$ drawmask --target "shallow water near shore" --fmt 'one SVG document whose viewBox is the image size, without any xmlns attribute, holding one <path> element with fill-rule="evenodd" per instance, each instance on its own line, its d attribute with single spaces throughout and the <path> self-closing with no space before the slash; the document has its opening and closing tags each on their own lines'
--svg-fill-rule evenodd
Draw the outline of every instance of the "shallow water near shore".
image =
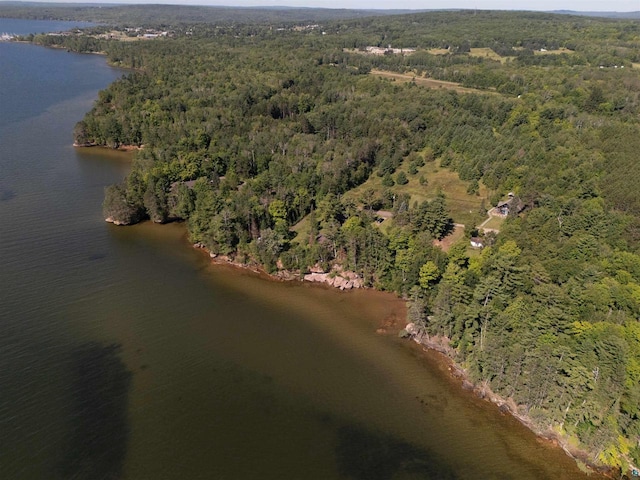
<svg viewBox="0 0 640 480">
<path fill-rule="evenodd" d="M 541 442 L 514 419 L 461 390 L 442 364 L 409 348 L 389 327 L 387 335 L 375 331 L 405 315 L 403 302 L 391 295 L 370 291 L 340 292 L 323 286 L 275 281 L 229 266 L 213 265 L 206 254 L 189 246 L 182 224 L 117 227 L 104 222 L 100 213 L 104 186 L 121 180 L 129 167 L 125 157 L 71 147 L 71 131 L 100 90 L 123 73 L 107 67 L 101 57 L 78 55 L 21 44 L 0 44 L 0 59 L 17 67 L 0 75 L 0 221 L 0 333 L 0 477 L 10 479 L 323 479 L 587 479 L 564 453 Z M 7 79 L 8 72 L 21 72 L 20 81 Z"/>
</svg>

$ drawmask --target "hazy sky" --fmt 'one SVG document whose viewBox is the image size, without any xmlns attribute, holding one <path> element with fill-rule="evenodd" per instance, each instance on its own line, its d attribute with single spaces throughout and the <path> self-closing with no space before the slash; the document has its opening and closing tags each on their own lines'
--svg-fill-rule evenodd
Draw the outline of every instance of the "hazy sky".
<svg viewBox="0 0 640 480">
<path fill-rule="evenodd" d="M 585 0 L 528 0 L 517 2 L 506 0 L 198 0 L 102 0 L 98 1 L 86 0 L 50 0 L 50 1 L 90 3 L 125 3 L 130 4 L 153 3 L 162 3 L 186 5 L 200 4 L 205 5 L 244 6 L 271 6 L 276 5 L 287 6 L 335 8 L 376 9 L 436 9 L 451 8 L 474 9 L 524 10 L 559 10 L 598 11 L 617 11 L 621 12 L 640 11 L 640 0 L 611 0 L 607 1 Z"/>
</svg>

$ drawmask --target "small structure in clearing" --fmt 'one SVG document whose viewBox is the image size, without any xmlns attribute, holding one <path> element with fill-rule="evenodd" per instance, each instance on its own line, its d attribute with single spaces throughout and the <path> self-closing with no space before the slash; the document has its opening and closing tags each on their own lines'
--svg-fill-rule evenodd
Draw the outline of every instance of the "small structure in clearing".
<svg viewBox="0 0 640 480">
<path fill-rule="evenodd" d="M 496 213 L 502 216 L 507 216 L 510 214 L 518 214 L 524 210 L 525 204 L 516 196 L 511 192 L 508 195 L 509 199 L 505 201 L 499 202 L 496 207 Z"/>
<path fill-rule="evenodd" d="M 374 46 L 367 46 L 362 49 L 343 49 L 346 51 L 357 53 L 382 56 L 380 55 L 409 55 L 415 52 L 417 50 L 414 48 L 392 48 L 390 44 L 386 47 Z"/>
<path fill-rule="evenodd" d="M 482 238 L 478 237 L 471 237 L 470 239 L 470 243 L 472 248 L 483 248 L 484 246 L 484 241 Z"/>
</svg>

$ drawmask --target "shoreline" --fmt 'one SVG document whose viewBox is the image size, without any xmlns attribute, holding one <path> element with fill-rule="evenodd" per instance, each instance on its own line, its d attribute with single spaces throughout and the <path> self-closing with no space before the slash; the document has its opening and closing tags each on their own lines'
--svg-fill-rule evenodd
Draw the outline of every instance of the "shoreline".
<svg viewBox="0 0 640 480">
<path fill-rule="evenodd" d="M 585 468 L 591 473 L 601 475 L 607 478 L 618 478 L 620 473 L 609 467 L 595 464 L 586 450 L 571 446 L 567 437 L 551 429 L 539 429 L 529 416 L 517 412 L 517 406 L 513 399 L 504 397 L 492 391 L 488 385 L 474 383 L 470 380 L 466 370 L 449 355 L 446 345 L 448 339 L 439 338 L 424 340 L 412 336 L 411 346 L 419 350 L 426 357 L 436 356 L 441 369 L 446 370 L 450 381 L 456 384 L 459 389 L 467 391 L 478 399 L 494 406 L 503 415 L 508 415 L 532 432 L 538 440 L 552 447 L 563 450 L 565 454 L 576 462 L 581 469 Z"/>
<path fill-rule="evenodd" d="M 141 150 L 144 147 L 140 146 L 140 147 L 132 145 L 121 145 L 115 148 L 109 147 L 95 143 L 78 143 L 74 141 L 72 145 L 75 148 L 82 148 L 103 150 L 121 152 L 125 153 L 129 153 Z"/>
<path fill-rule="evenodd" d="M 405 343 L 406 347 L 417 351 L 420 357 L 442 370 L 450 382 L 463 391 L 467 391 L 479 400 L 489 403 L 503 415 L 509 415 L 535 435 L 538 441 L 542 442 L 553 448 L 561 449 L 570 458 L 574 460 L 580 469 L 609 478 L 614 478 L 619 473 L 610 468 L 595 464 L 587 451 L 571 446 L 568 438 L 550 429 L 544 430 L 539 429 L 530 418 L 517 412 L 517 406 L 512 399 L 506 399 L 492 391 L 488 385 L 478 384 L 471 382 L 465 369 L 451 357 L 447 339 L 428 337 L 427 340 L 411 335 L 412 342 Z M 280 270 L 275 274 L 268 273 L 257 263 L 243 263 L 235 261 L 227 256 L 213 255 L 204 246 L 197 244 L 191 244 L 192 248 L 202 251 L 202 254 L 207 256 L 212 264 L 250 272 L 266 280 L 278 282 L 291 282 L 295 281 L 305 284 L 315 284 L 324 288 L 329 288 L 345 290 L 326 282 L 319 282 L 305 279 L 305 274 L 292 272 L 287 270 Z M 406 319 L 397 319 L 394 322 L 385 323 L 375 330 L 377 334 L 389 336 L 396 336 L 407 327 Z M 379 291 L 371 287 L 361 286 L 362 289 Z"/>
<path fill-rule="evenodd" d="M 201 250 L 208 255 L 212 263 L 217 264 L 231 265 L 241 269 L 246 269 L 265 276 L 267 279 L 282 281 L 299 281 L 309 283 L 323 284 L 340 290 L 363 289 L 372 289 L 365 286 L 360 276 L 354 272 L 342 269 L 338 264 L 333 265 L 331 269 L 327 272 L 319 267 L 310 268 L 310 273 L 305 274 L 301 272 L 297 272 L 279 268 L 277 272 L 273 274 L 266 272 L 259 263 L 254 262 L 246 263 L 238 262 L 228 256 L 224 255 L 213 254 L 201 243 L 192 244 L 193 248 Z M 111 220 L 106 219 L 107 223 Z M 110 223 L 114 223 L 112 219 Z"/>
</svg>

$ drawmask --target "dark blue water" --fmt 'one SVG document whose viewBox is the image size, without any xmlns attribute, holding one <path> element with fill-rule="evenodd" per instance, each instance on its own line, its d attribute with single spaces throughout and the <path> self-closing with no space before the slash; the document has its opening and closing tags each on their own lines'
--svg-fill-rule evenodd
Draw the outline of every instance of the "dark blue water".
<svg viewBox="0 0 640 480">
<path fill-rule="evenodd" d="M 539 444 L 530 432 L 492 407 L 466 395 L 435 366 L 393 337 L 375 333 L 379 325 L 403 314 L 402 301 L 374 292 L 340 292 L 305 285 L 276 283 L 229 268 L 212 268 L 208 258 L 188 245 L 181 225 L 116 227 L 102 221 L 101 206 L 104 186 L 121 180 L 129 167 L 127 156 L 96 150 L 78 150 L 71 147 L 73 126 L 90 109 L 97 92 L 123 73 L 106 66 L 104 58 L 13 43 L 0 43 L 0 478 L 9 480 L 106 479 L 149 480 L 176 479 L 353 479 L 372 480 L 448 478 L 579 479 L 584 477 L 563 453 Z M 21 22 L 25 32 L 60 28 Z M 15 31 L 15 25 L 0 18 L 0 31 Z"/>
<path fill-rule="evenodd" d="M 30 45 L 12 42 L 5 42 L 0 49 L 0 101 L 3 115 L 0 119 L 0 127 L 34 116 L 46 111 L 50 106 L 86 93 L 95 93 L 96 86 L 104 87 L 105 72 L 108 70 L 103 60 L 86 61 L 83 55 L 65 55 L 66 52 L 55 52 Z M 36 22 L 24 20 L 0 19 L 0 33 L 27 34 L 32 32 L 33 28 L 40 28 L 44 31 L 59 31 L 73 27 L 77 23 L 65 22 Z M 65 68 L 59 68 L 61 63 Z M 75 79 L 72 83 L 68 79 Z"/>
<path fill-rule="evenodd" d="M 51 20 L 45 21 L 37 21 L 22 19 L 0 18 L 0 33 L 6 33 L 14 35 L 24 35 L 66 31 L 75 28 L 81 28 L 93 25 L 92 23 L 86 22 L 62 21 Z"/>
</svg>

